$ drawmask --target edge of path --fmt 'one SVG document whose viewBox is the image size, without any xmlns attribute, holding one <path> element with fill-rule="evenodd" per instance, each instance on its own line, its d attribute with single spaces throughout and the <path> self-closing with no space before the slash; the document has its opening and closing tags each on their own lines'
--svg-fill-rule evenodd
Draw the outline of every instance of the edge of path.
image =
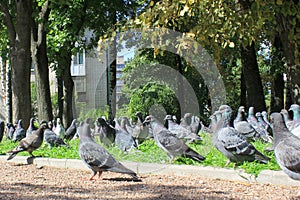
<svg viewBox="0 0 300 200">
<path fill-rule="evenodd" d="M 282 171 L 264 170 L 256 177 L 253 175 L 245 173 L 243 170 L 238 170 L 221 168 L 206 166 L 177 165 L 171 164 L 142 163 L 136 162 L 122 161 L 121 163 L 138 174 L 161 174 L 185 176 L 191 176 L 195 175 L 207 178 L 216 179 L 228 180 L 232 181 L 245 182 L 253 182 L 265 184 L 270 184 L 288 186 L 299 186 L 299 182 L 290 178 Z M 38 166 L 47 166 L 59 168 L 71 169 L 90 170 L 81 160 L 73 159 L 65 159 L 45 158 L 37 157 L 35 158 L 23 156 L 16 156 L 13 160 L 7 161 L 8 156 L 0 155 L 0 161 L 7 162 L 23 164 L 34 164 Z"/>
</svg>

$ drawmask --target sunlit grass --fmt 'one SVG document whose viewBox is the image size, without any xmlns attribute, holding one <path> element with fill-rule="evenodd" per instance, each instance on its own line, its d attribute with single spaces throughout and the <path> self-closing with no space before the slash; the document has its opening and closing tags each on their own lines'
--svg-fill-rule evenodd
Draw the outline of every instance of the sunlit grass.
<svg viewBox="0 0 300 200">
<path fill-rule="evenodd" d="M 158 147 L 153 139 L 149 139 L 141 144 L 138 149 L 134 149 L 127 153 L 120 150 L 115 146 L 105 147 L 117 160 L 126 161 L 152 163 L 169 163 L 169 159 L 166 153 Z M 212 135 L 204 133 L 201 133 L 202 141 L 198 143 L 187 144 L 194 150 L 207 158 L 202 162 L 195 161 L 189 158 L 179 157 L 174 160 L 172 164 L 182 164 L 202 166 L 211 166 L 224 168 L 227 162 L 227 158 L 214 147 L 212 143 Z M 256 162 L 245 162 L 237 164 L 231 163 L 225 167 L 228 168 L 236 168 L 243 169 L 247 173 L 257 175 L 263 170 L 269 169 L 270 170 L 280 170 L 280 168 L 276 162 L 273 152 L 264 152 L 264 149 L 271 144 L 265 144 L 259 141 L 252 143 L 259 151 L 271 158 L 270 162 L 263 164 Z M 33 152 L 34 155 L 49 158 L 57 158 L 80 159 L 78 152 L 79 139 L 75 140 L 68 141 L 70 147 L 57 147 L 49 148 L 47 144 L 44 142 L 40 148 Z M 0 145 L 0 154 L 4 154 L 18 145 L 19 144 L 4 138 Z M 29 152 L 22 152 L 17 155 L 24 156 L 30 156 Z M 96 140 L 99 144 L 99 140 L 97 137 Z"/>
</svg>

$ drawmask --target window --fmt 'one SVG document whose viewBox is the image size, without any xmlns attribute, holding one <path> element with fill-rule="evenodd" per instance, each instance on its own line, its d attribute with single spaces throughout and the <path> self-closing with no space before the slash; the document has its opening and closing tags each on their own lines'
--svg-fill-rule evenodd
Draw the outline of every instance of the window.
<svg viewBox="0 0 300 200">
<path fill-rule="evenodd" d="M 84 52 L 79 52 L 72 56 L 71 71 L 71 75 L 74 76 L 85 76 L 85 52 L 83 51 Z"/>
</svg>

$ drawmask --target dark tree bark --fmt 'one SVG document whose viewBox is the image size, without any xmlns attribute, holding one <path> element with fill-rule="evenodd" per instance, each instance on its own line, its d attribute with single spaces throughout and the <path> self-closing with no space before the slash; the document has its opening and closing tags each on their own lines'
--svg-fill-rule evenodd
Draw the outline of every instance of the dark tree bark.
<svg viewBox="0 0 300 200">
<path fill-rule="evenodd" d="M 286 10 L 281 10 L 279 9 L 276 13 L 277 28 L 282 45 L 284 55 L 286 59 L 287 69 L 286 71 L 288 79 L 287 90 L 287 96 L 292 98 L 286 102 L 286 107 L 289 108 L 292 103 L 300 104 L 300 67 L 299 62 L 295 56 L 296 52 L 300 53 L 300 47 L 296 45 L 298 40 L 295 36 L 295 34 L 299 33 L 298 28 L 300 25 L 300 21 L 297 17 L 298 13 L 297 12 L 293 12 L 286 14 Z M 294 3 L 295 7 L 299 4 L 299 0 L 295 0 L 291 1 L 287 1 L 283 3 Z M 281 7 L 284 8 L 284 6 Z"/>
<path fill-rule="evenodd" d="M 240 105 L 247 107 L 248 107 L 247 104 L 247 91 L 245 83 L 244 74 L 242 70 L 241 74 L 240 83 L 240 90 L 241 94 L 240 99 Z"/>
<path fill-rule="evenodd" d="M 266 105 L 265 100 L 262 83 L 261 79 L 257 62 L 256 53 L 254 45 L 254 43 L 252 43 L 252 44 L 246 47 L 241 47 L 242 68 L 244 76 L 246 88 L 247 90 L 247 102 L 248 106 L 252 106 L 254 107 L 256 111 L 261 111 L 266 110 Z"/>
<path fill-rule="evenodd" d="M 71 63 L 71 57 L 67 57 L 69 58 L 66 58 L 66 64 L 63 71 L 63 76 L 62 76 L 64 87 L 64 96 L 63 113 L 63 120 L 65 127 L 69 127 L 71 125 L 73 118 L 74 120 L 73 111 L 73 103 L 74 99 L 73 97 L 74 83 L 72 78 L 70 69 Z M 71 51 L 70 54 L 71 56 Z"/>
<path fill-rule="evenodd" d="M 281 110 L 284 106 L 284 89 L 283 68 L 284 64 L 283 57 L 282 47 L 279 36 L 275 37 L 273 46 L 275 48 L 272 53 L 272 61 L 271 70 L 272 74 L 274 74 L 273 80 L 271 86 L 271 96 L 270 109 L 270 113 L 276 112 L 280 112 Z"/>
<path fill-rule="evenodd" d="M 10 58 L 12 77 L 12 96 L 13 116 L 13 120 L 23 119 L 25 128 L 29 125 L 29 120 L 31 116 L 31 108 L 30 85 L 30 68 L 31 64 L 30 45 L 31 38 L 32 6 L 32 0 L 20 0 L 15 2 L 16 8 L 16 18 L 15 16 L 16 23 L 14 24 L 10 13 L 7 4 L 2 1 L 0 3 L 0 9 L 4 15 L 4 20 L 7 27 L 10 44 Z"/>
<path fill-rule="evenodd" d="M 182 72 L 183 74 L 183 68 L 180 55 L 175 55 L 175 66 L 176 66 L 179 73 L 178 72 L 177 83 L 178 83 L 177 90 L 177 94 L 180 107 L 179 112 L 177 118 L 177 119 L 181 119 L 183 116 L 181 115 L 185 114 L 180 112 L 185 110 L 184 87 L 183 89 L 183 77 Z"/>
<path fill-rule="evenodd" d="M 47 23 L 50 12 L 49 5 L 49 1 L 47 1 L 44 6 L 40 12 L 40 19 L 37 23 L 33 22 L 32 35 L 32 59 L 34 67 L 35 73 L 37 93 L 38 111 L 38 118 L 41 120 L 46 120 L 48 121 L 53 119 L 53 115 L 52 108 L 50 91 L 49 76 L 48 62 L 47 51 L 46 36 L 45 27 L 45 23 Z"/>
<path fill-rule="evenodd" d="M 57 84 L 58 101 L 58 106 L 57 117 L 61 119 L 63 119 L 63 113 L 64 101 L 63 86 L 63 82 L 61 72 L 56 72 Z"/>
</svg>

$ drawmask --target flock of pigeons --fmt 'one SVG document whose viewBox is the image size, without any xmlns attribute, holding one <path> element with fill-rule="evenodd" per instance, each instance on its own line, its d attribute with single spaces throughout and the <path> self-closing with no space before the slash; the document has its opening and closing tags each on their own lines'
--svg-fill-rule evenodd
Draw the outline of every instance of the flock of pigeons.
<svg viewBox="0 0 300 200">
<path fill-rule="evenodd" d="M 230 106 L 226 105 L 221 105 L 217 111 L 210 116 L 211 124 L 206 128 L 197 116 L 187 112 L 179 123 L 174 116 L 170 115 L 166 116 L 163 123 L 150 114 L 144 119 L 141 112 L 136 112 L 137 122 L 133 123 L 126 117 L 120 117 L 109 124 L 105 117 L 100 117 L 96 119 L 93 125 L 89 118 L 79 123 L 74 119 L 71 125 L 65 130 L 58 118 L 56 123 L 42 121 L 39 127 L 35 127 L 35 118 L 30 119 L 30 125 L 26 131 L 22 126 L 22 121 L 20 119 L 16 128 L 11 124 L 7 124 L 6 137 L 14 141 L 19 141 L 19 145 L 12 150 L 7 152 L 9 155 L 8 160 L 14 158 L 19 152 L 26 151 L 33 156 L 32 152 L 41 146 L 44 140 L 50 147 L 63 145 L 68 147 L 68 141 L 79 137 L 80 141 L 79 146 L 79 154 L 82 160 L 93 172 L 89 180 L 92 180 L 98 172 L 99 179 L 103 171 L 109 171 L 131 175 L 134 180 L 138 180 L 137 174 L 124 166 L 113 157 L 103 146 L 108 146 L 114 144 L 123 151 L 127 152 L 136 147 L 144 141 L 150 138 L 154 138 L 156 145 L 168 154 L 170 161 L 179 156 L 184 156 L 200 162 L 206 159 L 186 144 L 193 142 L 201 141 L 199 134 L 202 131 L 213 134 L 212 141 L 215 148 L 219 150 L 228 160 L 228 162 L 247 162 L 257 161 L 261 163 L 266 163 L 271 159 L 260 152 L 250 143 L 256 140 L 260 140 L 267 143 L 272 143 L 272 146 L 264 150 L 274 151 L 276 159 L 278 163 L 285 173 L 293 179 L 300 180 L 300 106 L 294 103 L 289 110 L 293 112 L 293 117 L 289 118 L 289 112 L 283 109 L 280 113 L 272 113 L 269 117 L 266 111 L 254 113 L 254 108 L 250 107 L 247 114 L 243 105 L 239 108 L 237 114 L 233 117 L 233 112 Z M 1 138 L 2 140 L 4 129 L 4 123 L 0 122 L 0 128 Z M 95 141 L 95 137 L 99 137 L 102 144 L 101 146 Z"/>
</svg>

